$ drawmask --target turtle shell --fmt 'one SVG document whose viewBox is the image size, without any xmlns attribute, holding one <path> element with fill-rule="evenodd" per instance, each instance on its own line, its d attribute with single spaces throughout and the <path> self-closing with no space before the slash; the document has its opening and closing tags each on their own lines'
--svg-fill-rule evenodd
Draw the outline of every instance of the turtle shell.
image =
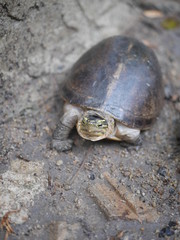
<svg viewBox="0 0 180 240">
<path fill-rule="evenodd" d="M 109 114 L 126 126 L 133 128 L 144 129 L 148 129 L 156 118 L 162 106 L 163 100 L 163 92 L 161 72 L 159 64 L 155 55 L 151 49 L 135 39 L 121 36 L 113 36 L 102 41 L 89 50 L 75 63 L 70 72 L 62 87 L 62 98 L 72 104 L 87 108 L 101 111 Z"/>
</svg>

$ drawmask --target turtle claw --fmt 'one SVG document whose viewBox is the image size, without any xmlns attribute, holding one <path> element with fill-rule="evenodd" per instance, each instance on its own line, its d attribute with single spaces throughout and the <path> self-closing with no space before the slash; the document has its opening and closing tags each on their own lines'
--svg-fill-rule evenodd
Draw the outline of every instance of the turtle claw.
<svg viewBox="0 0 180 240">
<path fill-rule="evenodd" d="M 63 140 L 64 141 L 60 140 L 54 139 L 52 141 L 52 148 L 57 150 L 58 152 L 67 151 L 72 149 L 73 141 L 71 139 Z"/>
<path fill-rule="evenodd" d="M 142 138 L 140 135 L 135 141 L 123 141 L 119 144 L 123 147 L 125 148 L 129 148 L 136 147 L 134 148 L 138 147 L 141 147 L 142 145 L 142 141 L 143 143 Z"/>
<path fill-rule="evenodd" d="M 139 136 L 132 144 L 132 145 L 137 146 L 141 146 L 143 141 L 142 138 L 142 136 Z"/>
</svg>

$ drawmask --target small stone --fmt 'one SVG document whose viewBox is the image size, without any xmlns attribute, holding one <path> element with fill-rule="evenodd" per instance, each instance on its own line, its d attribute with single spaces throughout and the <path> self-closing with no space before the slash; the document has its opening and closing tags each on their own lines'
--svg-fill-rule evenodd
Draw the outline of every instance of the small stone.
<svg viewBox="0 0 180 240">
<path fill-rule="evenodd" d="M 166 168 L 164 167 L 159 167 L 158 171 L 157 171 L 159 175 L 163 176 L 164 178 L 166 175 Z"/>
<path fill-rule="evenodd" d="M 75 201 L 75 206 L 78 210 L 80 208 L 82 204 L 82 200 L 78 198 L 75 198 L 74 203 Z"/>
<path fill-rule="evenodd" d="M 51 133 L 51 131 L 49 127 L 48 126 L 44 126 L 46 127 L 43 127 L 43 131 L 44 129 L 49 136 Z"/>
<path fill-rule="evenodd" d="M 175 190 L 174 188 L 170 188 L 169 191 L 170 194 L 174 194 Z"/>
<path fill-rule="evenodd" d="M 140 194 L 140 190 L 138 188 L 136 192 L 138 194 Z"/>
<path fill-rule="evenodd" d="M 41 227 L 38 223 L 36 227 L 37 229 L 41 229 Z"/>
<path fill-rule="evenodd" d="M 91 173 L 89 176 L 90 181 L 91 180 L 95 180 L 95 176 L 94 173 Z"/>
<path fill-rule="evenodd" d="M 168 236 L 170 236 L 174 235 L 174 231 L 172 230 L 171 229 L 168 225 L 166 228 L 165 234 Z"/>
<path fill-rule="evenodd" d="M 160 230 L 158 237 L 160 238 L 165 237 L 164 233 L 161 231 Z"/>
<path fill-rule="evenodd" d="M 167 226 L 163 228 L 162 228 L 160 232 L 159 233 L 159 237 L 165 237 L 166 234 L 166 236 L 170 236 L 174 235 L 174 231 L 169 227 L 171 226 Z"/>
<path fill-rule="evenodd" d="M 25 134 L 29 134 L 31 132 L 28 130 L 29 129 L 25 130 L 24 131 Z"/>
<path fill-rule="evenodd" d="M 141 191 L 141 194 L 144 198 L 145 194 L 145 193 Z"/>
<path fill-rule="evenodd" d="M 169 221 L 169 225 L 168 223 L 169 227 L 174 227 L 178 224 L 177 223 L 176 221 Z"/>
<path fill-rule="evenodd" d="M 100 174 L 99 177 L 101 179 L 105 178 L 104 177 L 103 174 Z"/>
<path fill-rule="evenodd" d="M 165 230 L 166 232 L 165 228 L 164 228 L 160 230 L 159 234 L 159 238 L 164 237 L 165 237 Z"/>
<path fill-rule="evenodd" d="M 62 160 L 58 160 L 56 163 L 57 166 L 61 166 L 63 163 L 63 161 Z"/>
<path fill-rule="evenodd" d="M 71 186 L 69 184 L 65 184 L 64 186 L 64 190 L 67 191 L 71 190 Z"/>
</svg>

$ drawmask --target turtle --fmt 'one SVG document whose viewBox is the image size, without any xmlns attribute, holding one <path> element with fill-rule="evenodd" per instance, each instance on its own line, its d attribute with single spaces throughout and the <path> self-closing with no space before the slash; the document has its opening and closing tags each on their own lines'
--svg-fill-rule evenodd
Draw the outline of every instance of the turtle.
<svg viewBox="0 0 180 240">
<path fill-rule="evenodd" d="M 61 96 L 64 101 L 64 112 L 54 131 L 52 138 L 52 147 L 59 151 L 71 150 L 73 144 L 72 140 L 68 138 L 73 127 L 76 126 L 78 134 L 83 138 L 88 140 L 95 141 L 107 138 L 113 140 L 131 143 L 137 143 L 140 138 L 140 132 L 149 129 L 157 117 L 163 105 L 163 89 L 161 69 L 157 59 L 152 49 L 145 45 L 137 39 L 125 36 L 116 35 L 103 40 L 84 53 L 72 67 L 64 81 L 61 87 Z"/>
</svg>

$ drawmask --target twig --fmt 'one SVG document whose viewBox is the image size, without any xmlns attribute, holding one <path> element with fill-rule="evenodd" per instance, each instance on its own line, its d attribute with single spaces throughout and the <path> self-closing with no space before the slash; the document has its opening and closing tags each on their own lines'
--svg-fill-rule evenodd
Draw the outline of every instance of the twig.
<svg viewBox="0 0 180 240">
<path fill-rule="evenodd" d="M 86 158 L 89 154 L 92 149 L 93 145 L 91 145 L 85 154 L 83 158 L 83 160 L 79 168 L 74 175 L 75 176 L 73 176 L 69 179 L 65 185 L 70 186 L 72 185 L 75 179 L 78 175 L 79 173 L 82 169 L 83 168 L 86 161 Z"/>
<path fill-rule="evenodd" d="M 21 154 L 17 154 L 16 157 L 24 161 L 29 162 L 31 161 L 25 157 Z"/>
<path fill-rule="evenodd" d="M 15 233 L 10 224 L 10 220 L 8 219 L 11 214 L 19 212 L 21 210 L 12 210 L 14 211 L 10 211 L 5 214 L 2 218 L 0 224 L 0 228 L 3 228 L 1 229 L 5 228 L 6 230 L 6 231 L 5 235 L 4 240 L 7 240 L 9 235 L 10 234 L 11 234 Z"/>
</svg>

